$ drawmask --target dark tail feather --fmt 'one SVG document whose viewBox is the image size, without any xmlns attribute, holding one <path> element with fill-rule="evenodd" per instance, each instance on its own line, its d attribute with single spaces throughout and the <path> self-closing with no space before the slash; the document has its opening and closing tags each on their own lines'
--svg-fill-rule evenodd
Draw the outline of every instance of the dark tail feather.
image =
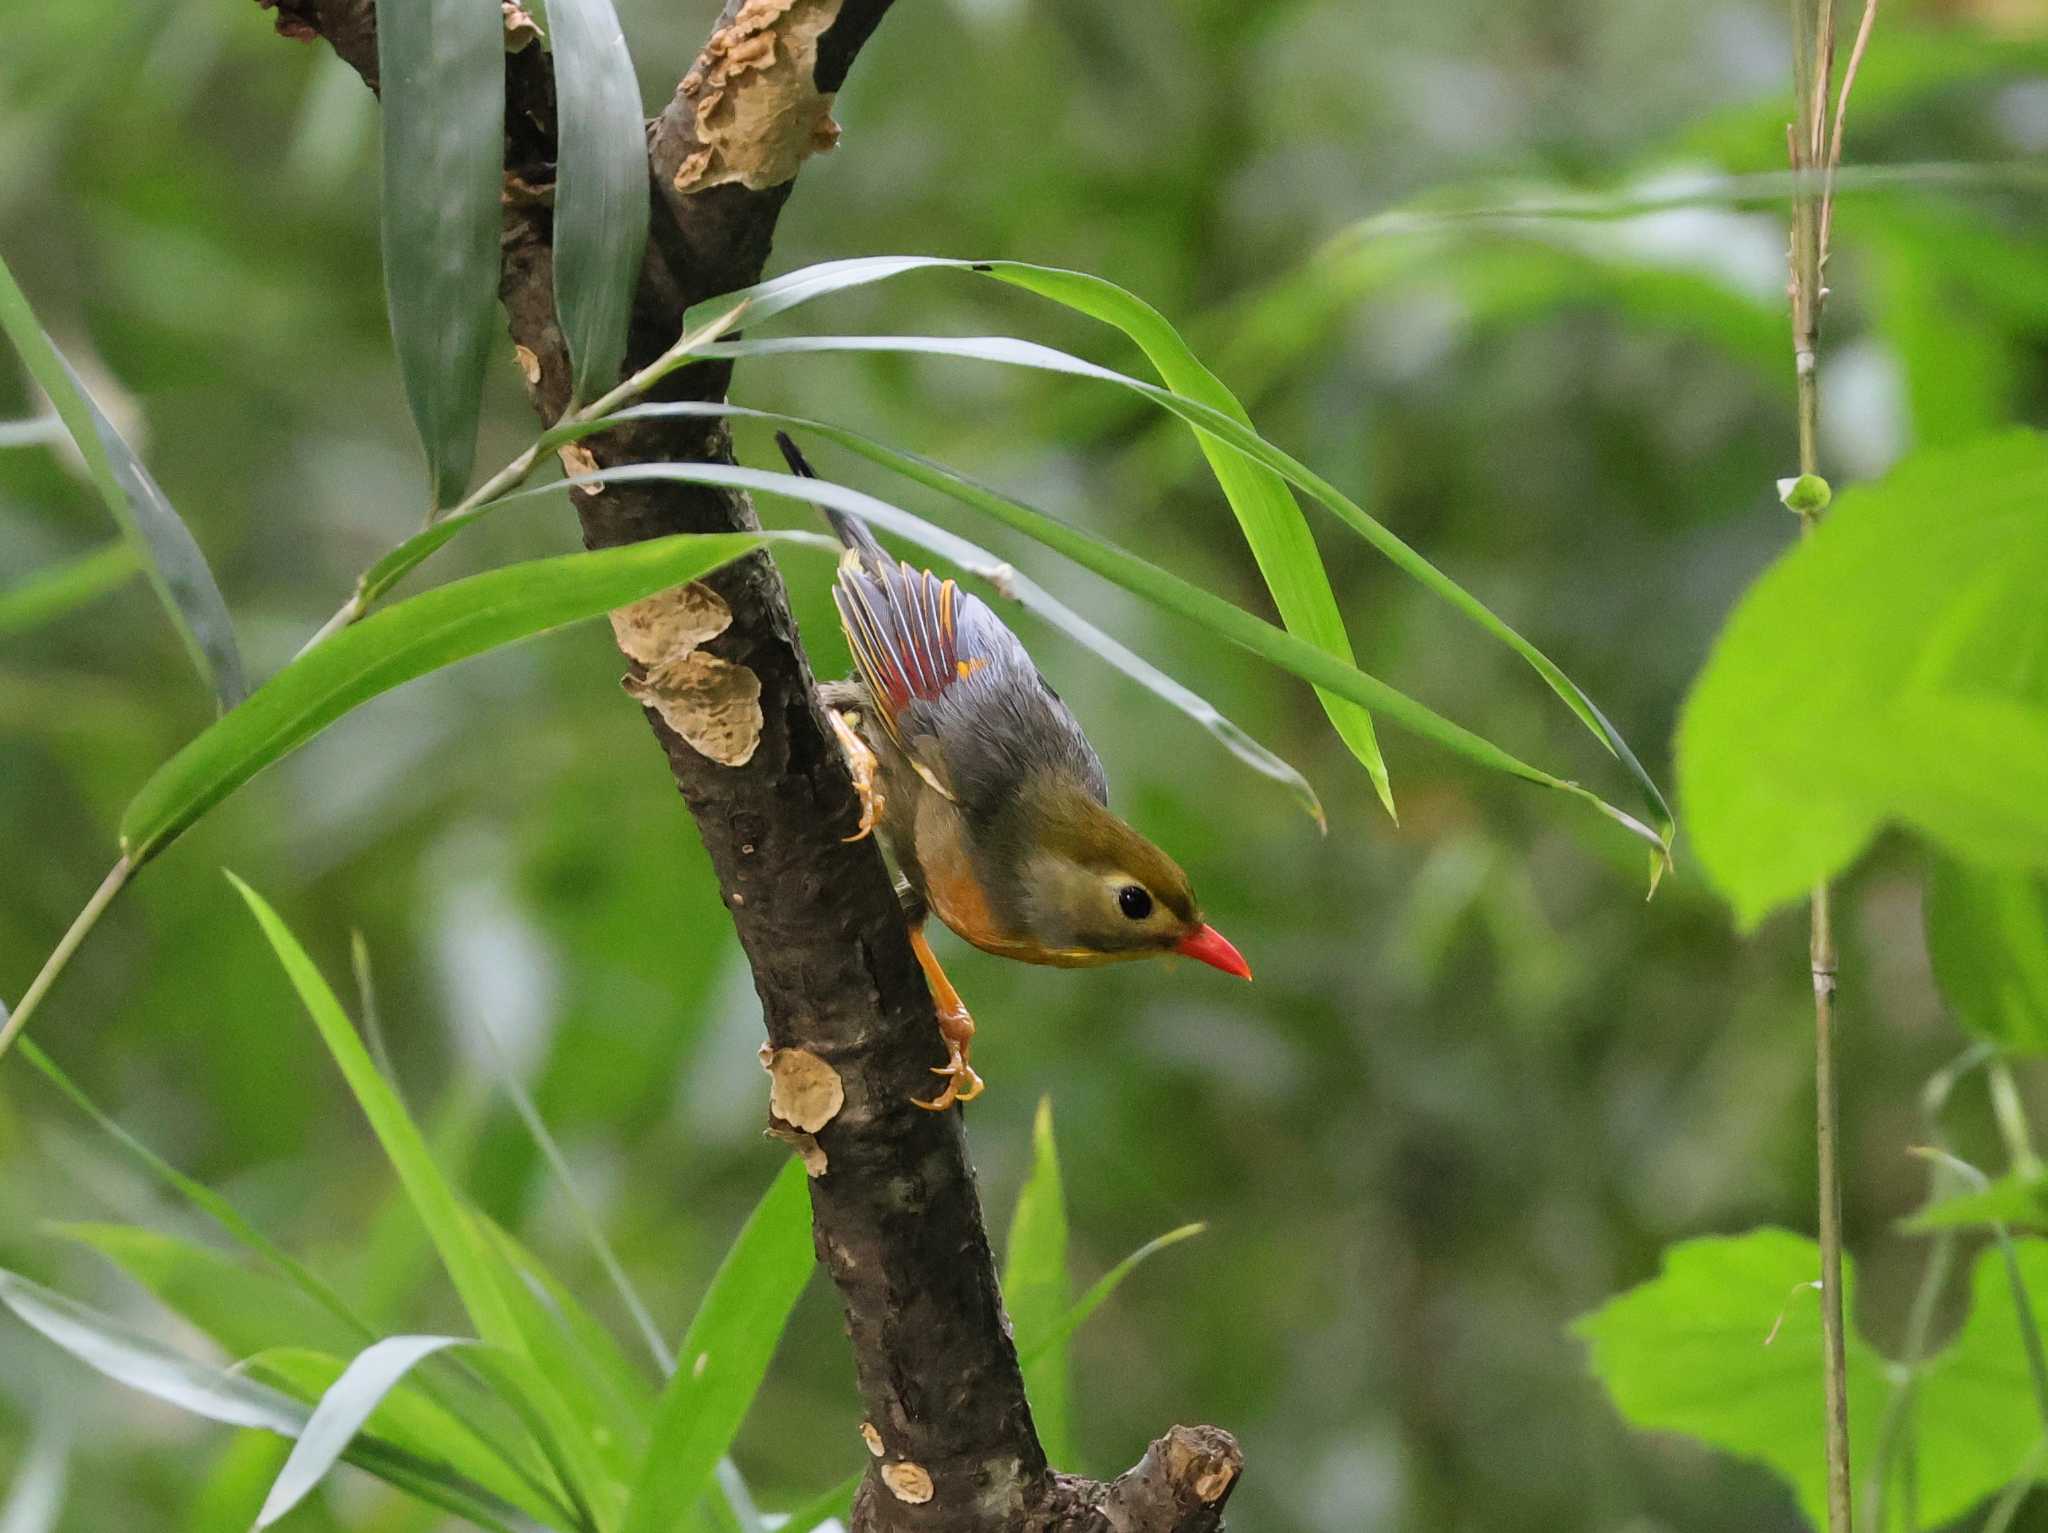
<svg viewBox="0 0 2048 1533">
<path fill-rule="evenodd" d="M 886 571 L 893 567 L 890 558 L 863 521 L 857 517 L 821 504 L 821 510 L 839 539 L 845 546 L 858 552 L 875 569 Z M 814 479 L 818 477 L 787 432 L 777 431 L 774 436 L 792 472 L 802 477 Z"/>
</svg>

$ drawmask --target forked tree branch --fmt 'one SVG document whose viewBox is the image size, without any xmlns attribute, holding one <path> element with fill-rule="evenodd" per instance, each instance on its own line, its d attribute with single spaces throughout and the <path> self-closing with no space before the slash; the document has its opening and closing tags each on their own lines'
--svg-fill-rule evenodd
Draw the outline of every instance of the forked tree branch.
<svg viewBox="0 0 2048 1533">
<path fill-rule="evenodd" d="M 665 694 L 662 669 L 632 658 L 628 686 L 640 698 L 709 853 L 762 1000 L 784 1136 L 797 1142 L 810 1166 L 815 1245 L 843 1300 L 874 1463 L 855 1504 L 857 1533 L 939 1529 L 978 1533 L 1205 1533 L 1217 1528 L 1243 1462 L 1233 1439 L 1214 1428 L 1174 1428 L 1127 1474 L 1107 1484 L 1052 1472 L 1032 1427 L 958 1113 L 929 1114 L 909 1105 L 942 1055 L 930 1001 L 888 875 L 872 842 L 844 842 L 857 817 L 850 780 L 815 703 L 813 680 L 775 565 L 757 553 L 704 582 L 730 612 L 730 624 L 699 646 L 743 727 L 680 735 L 693 725 L 686 701 Z M 649 132 L 653 226 L 632 316 L 628 369 L 648 363 L 671 343 L 688 305 L 758 280 L 798 163 L 836 137 L 830 102 L 891 0 L 729 0 L 705 49 Z M 508 53 L 503 301 L 537 412 L 551 424 L 569 404 L 569 365 L 551 294 L 555 113 L 551 61 L 539 45 Z M 596 549 L 678 532 L 728 531 L 758 526 L 747 496 L 706 487 L 618 483 L 574 497 L 586 544 Z M 654 460 L 730 461 L 730 433 L 715 419 L 642 422 L 582 443 L 600 468 Z M 258 0 L 275 8 L 280 33 L 325 41 L 374 88 L 377 80 L 374 0 Z M 669 376 L 655 398 L 721 399 L 731 368 L 701 363 Z M 756 737 L 746 705 L 756 682 L 760 714 Z M 628 653 L 653 654 L 625 632 Z"/>
</svg>

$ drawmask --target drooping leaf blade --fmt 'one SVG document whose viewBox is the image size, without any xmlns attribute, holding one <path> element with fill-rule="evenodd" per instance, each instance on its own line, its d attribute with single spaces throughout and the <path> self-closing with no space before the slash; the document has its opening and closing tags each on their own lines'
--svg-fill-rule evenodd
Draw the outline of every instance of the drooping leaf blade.
<svg viewBox="0 0 2048 1533">
<path fill-rule="evenodd" d="M 1177 415 L 1203 434 L 1235 448 L 1325 506 L 1415 580 L 1524 659 L 1629 773 L 1667 842 L 1673 823 L 1668 803 L 1625 740 L 1590 699 L 1557 665 L 1481 602 L 1329 482 L 1272 445 L 1228 413 L 1199 400 L 1153 386 L 1047 348 L 1013 341 L 1033 355 L 1031 361 L 1012 349 L 1005 355 L 953 350 L 954 342 L 935 342 L 932 354 L 969 355 L 1118 383 Z M 691 308 L 684 324 L 700 324 L 733 303 L 745 302 L 750 326 L 814 300 L 910 272 L 941 270 L 980 272 L 1017 285 L 1043 278 L 1051 287 L 1080 274 L 1015 262 L 978 262 L 926 257 L 869 257 L 822 263 Z M 916 350 L 918 338 L 872 338 L 879 349 Z M 789 338 L 827 341 L 825 349 L 862 349 L 850 338 Z M 990 337 L 965 345 L 991 347 Z"/>
<path fill-rule="evenodd" d="M 464 1344 L 464 1337 L 404 1335 L 382 1338 L 359 1353 L 321 1397 L 263 1503 L 254 1525 L 259 1529 L 269 1527 L 294 1509 L 340 1459 L 379 1408 L 412 1368 L 437 1351 Z"/>
<path fill-rule="evenodd" d="M 1031 1169 L 1019 1194 L 1009 1231 L 1001 1286 L 1004 1306 L 1017 1335 L 1049 1334 L 1070 1305 L 1067 1260 L 1068 1223 L 1049 1098 L 1042 1098 L 1034 1118 Z M 1035 1426 L 1050 1462 L 1071 1472 L 1075 1467 L 1069 1358 L 1064 1343 L 1050 1346 L 1023 1367 L 1026 1392 Z"/>
<path fill-rule="evenodd" d="M 709 1488 L 716 1465 L 727 1453 L 762 1382 L 789 1315 L 809 1279 L 815 1261 L 810 1232 L 808 1182 L 801 1163 L 793 1159 L 784 1166 L 726 1254 L 678 1350 L 678 1369 L 661 1396 L 646 1457 L 626 1512 L 622 1533 L 661 1533 L 681 1509 L 691 1507 Z"/>
<path fill-rule="evenodd" d="M 0 592 L 0 639 L 28 631 L 90 602 L 124 584 L 141 567 L 134 545 L 126 540 L 109 543 L 92 552 L 33 573 Z"/>
<path fill-rule="evenodd" d="M 1349 636 L 1312 534 L 1283 477 L 1210 436 L 1197 432 L 1197 441 L 1239 523 L 1286 627 L 1349 663 L 1356 663 Z M 1120 286 L 1089 274 L 1014 263 L 990 264 L 992 275 L 1114 326 L 1140 347 L 1169 390 L 1215 408 L 1251 430 L 1252 421 L 1235 395 L 1196 355 L 1163 314 Z M 1367 770 L 1390 817 L 1395 814 L 1394 797 L 1369 712 L 1337 695 L 1317 693 L 1337 732 Z"/>
<path fill-rule="evenodd" d="M 186 1322 L 208 1336 L 233 1357 L 244 1357 L 271 1347 L 290 1344 L 311 1346 L 325 1350 L 347 1349 L 361 1343 L 357 1333 L 290 1283 L 240 1265 L 223 1254 L 172 1235 L 136 1226 L 92 1223 L 55 1225 L 54 1232 L 99 1252 Z"/>
<path fill-rule="evenodd" d="M 649 215 L 649 167 L 635 70 L 611 0 L 552 0 L 548 10 L 558 98 L 559 155 L 554 227 L 556 305 L 571 357 L 573 398 L 580 403 L 599 398 L 617 382 L 627 343 L 627 323 L 647 235 Z"/>
<path fill-rule="evenodd" d="M 133 550 L 200 674 L 223 710 L 236 706 L 247 690 L 240 654 L 224 598 L 197 543 L 168 500 L 42 328 L 4 261 L 0 261 L 0 324 L 30 374 L 49 399 L 86 464 L 92 480 Z"/>
<path fill-rule="evenodd" d="M 793 417 L 780 418 L 841 443 L 914 481 L 932 487 L 1051 548 L 1105 578 L 1315 684 L 1350 697 L 1478 765 L 1574 796 L 1662 853 L 1664 841 L 1659 833 L 1584 787 L 1526 763 L 1489 740 L 1454 723 L 1392 687 L 1246 611 L 1110 543 L 985 488 L 941 465 L 884 447 L 854 433 Z M 715 484 L 834 505 L 908 538 L 917 537 L 916 520 L 878 498 L 821 480 L 719 464 L 651 463 L 627 465 L 507 495 L 498 504 L 557 491 L 592 478 L 623 482 L 647 480 Z"/>
<path fill-rule="evenodd" d="M 184 747 L 146 782 L 124 814 L 120 838 L 130 860 L 139 865 L 241 784 L 370 697 L 458 660 L 629 603 L 664 587 L 694 579 L 755 545 L 760 540 L 748 534 L 682 534 L 622 547 L 530 561 L 459 580 L 375 613 L 300 655 L 236 709 Z"/>
<path fill-rule="evenodd" d="M 434 505 L 459 501 L 473 471 L 484 372 L 494 326 L 500 255 L 505 53 L 503 10 L 491 0 L 412 0 L 379 9 L 377 37 L 383 127 L 381 233 L 389 318 L 405 392 L 426 456 Z"/>
<path fill-rule="evenodd" d="M 4 1501 L 0 1501 L 0 1533 L 54 1533 L 63 1511 L 68 1483 L 73 1427 L 68 1411 L 59 1406 L 42 1410 L 34 1433 L 15 1470 Z"/>
<path fill-rule="evenodd" d="M 104 1376 L 204 1419 L 296 1437 L 310 1414 L 305 1407 L 286 1394 L 238 1374 L 194 1362 L 122 1322 L 10 1272 L 0 1271 L 0 1303 L 48 1340 Z M 349 1461 L 412 1493 L 500 1533 L 509 1533 L 509 1523 L 518 1520 L 516 1509 L 440 1466 L 427 1463 L 384 1443 L 360 1441 L 348 1453 Z"/>
</svg>

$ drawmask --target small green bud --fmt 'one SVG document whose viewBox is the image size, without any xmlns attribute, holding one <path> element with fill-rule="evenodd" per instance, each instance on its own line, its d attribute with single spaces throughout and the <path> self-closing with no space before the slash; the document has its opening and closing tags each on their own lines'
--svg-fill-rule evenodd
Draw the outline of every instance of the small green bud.
<svg viewBox="0 0 2048 1533">
<path fill-rule="evenodd" d="M 1831 500 L 1832 492 L 1826 480 L 1816 474 L 1802 474 L 1794 478 L 1782 478 L 1777 481 L 1777 489 L 1782 503 L 1790 510 L 1802 516 L 1816 515 L 1826 509 Z"/>
</svg>

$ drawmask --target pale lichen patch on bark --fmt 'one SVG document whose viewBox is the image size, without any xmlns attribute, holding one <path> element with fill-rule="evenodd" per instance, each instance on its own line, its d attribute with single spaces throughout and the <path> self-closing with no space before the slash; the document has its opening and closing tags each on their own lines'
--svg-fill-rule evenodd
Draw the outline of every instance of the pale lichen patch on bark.
<svg viewBox="0 0 2048 1533">
<path fill-rule="evenodd" d="M 879 1432 L 872 1422 L 862 1421 L 859 1429 L 863 1440 L 871 1455 L 878 1458 L 884 1454 L 884 1442 Z"/>
<path fill-rule="evenodd" d="M 838 18 L 842 0 L 746 0 L 729 24 L 715 32 L 677 90 L 691 114 L 695 147 L 683 157 L 672 180 L 675 191 L 686 194 L 733 182 L 757 190 L 791 181 L 805 157 L 834 146 L 841 131 L 831 115 L 833 96 L 815 88 L 817 40 Z"/>
<path fill-rule="evenodd" d="M 542 38 L 541 30 L 529 12 L 514 0 L 502 0 L 507 52 L 518 53 Z"/>
<path fill-rule="evenodd" d="M 641 668 L 621 680 L 626 693 L 657 712 L 670 729 L 701 754 L 726 766 L 740 766 L 752 759 L 764 724 L 759 677 L 749 668 L 704 652 L 701 646 L 727 629 L 732 619 L 728 605 L 705 585 L 693 584 L 664 591 L 610 614 L 619 648 Z"/>
<path fill-rule="evenodd" d="M 929 1473 L 920 1465 L 908 1462 L 884 1464 L 879 1472 L 884 1483 L 896 1498 L 910 1504 L 922 1504 L 930 1501 L 934 1493 L 933 1482 Z"/>
<path fill-rule="evenodd" d="M 567 475 L 571 477 L 579 477 L 597 474 L 599 465 L 593 454 L 580 444 L 572 443 L 558 447 L 557 453 Z M 603 480 L 599 479 L 575 487 L 586 493 L 599 493 L 604 489 Z"/>
<path fill-rule="evenodd" d="M 759 1057 L 771 1077 L 770 1106 L 774 1117 L 805 1133 L 813 1134 L 831 1121 L 845 1104 L 844 1087 L 838 1074 L 827 1061 L 803 1049 L 763 1047 Z"/>
<path fill-rule="evenodd" d="M 799 1130 L 771 1114 L 770 1122 L 765 1132 L 770 1137 L 788 1146 L 804 1164 L 807 1176 L 814 1180 L 825 1176 L 829 1169 L 829 1158 L 813 1134 Z"/>
</svg>

